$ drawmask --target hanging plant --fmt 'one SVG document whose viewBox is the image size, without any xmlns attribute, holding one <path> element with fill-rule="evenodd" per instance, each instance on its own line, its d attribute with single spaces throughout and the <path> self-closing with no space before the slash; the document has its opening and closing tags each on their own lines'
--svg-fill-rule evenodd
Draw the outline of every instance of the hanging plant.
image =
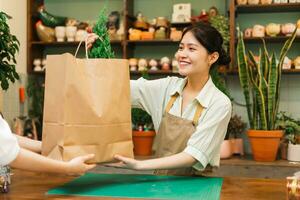
<svg viewBox="0 0 300 200">
<path fill-rule="evenodd" d="M 10 29 L 7 23 L 7 19 L 8 19 L 12 18 L 5 13 L 0 11 L 0 76 L 1 88 L 6 91 L 9 87 L 9 81 L 13 82 L 13 84 L 17 78 L 18 81 L 19 77 L 19 76 L 15 69 L 16 61 L 15 56 L 16 54 L 19 50 L 19 46 L 20 44 L 16 37 L 10 33 Z"/>
</svg>

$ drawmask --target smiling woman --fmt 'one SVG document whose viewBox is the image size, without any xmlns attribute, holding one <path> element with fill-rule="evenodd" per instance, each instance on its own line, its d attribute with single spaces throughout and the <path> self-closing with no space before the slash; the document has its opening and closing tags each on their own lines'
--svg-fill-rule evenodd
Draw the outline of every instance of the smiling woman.
<svg viewBox="0 0 300 200">
<path fill-rule="evenodd" d="M 228 97 L 223 94 L 213 83 L 209 73 L 212 68 L 220 64 L 228 64 L 230 59 L 222 48 L 223 39 L 219 32 L 214 28 L 207 24 L 199 23 L 186 29 L 183 33 L 176 56 L 179 63 L 179 73 L 187 78 L 170 77 L 154 80 L 146 80 L 142 78 L 131 81 L 131 102 L 133 107 L 142 109 L 151 115 L 157 135 L 155 140 L 154 149 L 158 158 L 154 159 L 141 161 L 116 155 L 116 159 L 120 161 L 119 163 L 107 164 L 110 166 L 144 170 L 156 169 L 156 173 L 163 174 L 191 174 L 202 173 L 208 165 L 214 167 L 219 166 L 220 154 L 220 147 L 225 135 L 227 127 L 231 114 L 231 103 Z M 88 45 L 90 46 L 97 36 L 95 34 L 89 36 Z"/>
</svg>

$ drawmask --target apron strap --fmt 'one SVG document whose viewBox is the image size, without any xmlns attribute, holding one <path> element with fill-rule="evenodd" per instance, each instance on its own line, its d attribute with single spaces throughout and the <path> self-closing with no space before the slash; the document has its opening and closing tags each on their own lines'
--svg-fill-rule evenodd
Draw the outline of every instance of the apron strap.
<svg viewBox="0 0 300 200">
<path fill-rule="evenodd" d="M 193 123 L 196 127 L 198 125 L 198 121 L 204 108 L 203 107 L 199 102 L 197 105 L 197 106 L 193 119 Z M 178 96 L 178 93 L 177 93 L 173 95 L 172 95 L 166 107 L 165 112 L 169 112 L 175 101 Z"/>
<path fill-rule="evenodd" d="M 174 93 L 176 94 L 172 95 L 166 107 L 165 112 L 167 112 L 168 113 L 173 105 L 175 101 L 178 96 L 178 93 Z"/>
<path fill-rule="evenodd" d="M 198 125 L 198 121 L 204 108 L 203 107 L 199 102 L 197 105 L 197 108 L 195 112 L 193 120 L 193 123 L 196 127 Z"/>
</svg>

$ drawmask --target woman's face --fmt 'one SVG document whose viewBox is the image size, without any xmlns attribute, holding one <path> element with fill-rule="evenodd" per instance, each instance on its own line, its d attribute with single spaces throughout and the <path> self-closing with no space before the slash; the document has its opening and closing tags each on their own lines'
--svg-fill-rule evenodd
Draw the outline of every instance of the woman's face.
<svg viewBox="0 0 300 200">
<path fill-rule="evenodd" d="M 215 57 L 215 53 L 210 55 L 206 49 L 201 45 L 191 32 L 187 32 L 183 37 L 179 45 L 179 48 L 175 55 L 175 57 L 177 60 L 179 64 L 179 74 L 185 76 L 202 73 L 200 74 L 206 73 L 208 74 L 211 65 L 213 60 L 215 61 L 216 60 L 211 58 L 213 57 L 211 56 Z"/>
</svg>

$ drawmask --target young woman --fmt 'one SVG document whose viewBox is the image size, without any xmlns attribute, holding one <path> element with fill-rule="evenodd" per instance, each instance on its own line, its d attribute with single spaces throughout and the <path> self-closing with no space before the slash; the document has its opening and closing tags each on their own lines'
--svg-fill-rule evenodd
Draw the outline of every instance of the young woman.
<svg viewBox="0 0 300 200">
<path fill-rule="evenodd" d="M 91 155 L 82 156 L 75 158 L 68 162 L 53 160 L 37 154 L 41 152 L 41 141 L 36 141 L 12 134 L 8 124 L 0 115 L 0 165 L 9 165 L 12 167 L 31 171 L 42 172 L 64 173 L 67 174 L 81 174 L 95 167 L 95 165 L 91 165 L 84 163 L 95 156 Z"/>
<path fill-rule="evenodd" d="M 202 171 L 209 165 L 213 167 L 219 166 L 220 156 L 220 147 L 225 135 L 231 114 L 231 103 L 228 97 L 223 94 L 213 83 L 209 74 L 211 68 L 220 65 L 227 65 L 230 61 L 230 57 L 228 57 L 222 47 L 223 39 L 219 32 L 211 26 L 203 22 L 185 29 L 177 51 L 175 56 L 179 64 L 179 74 L 186 78 L 170 77 L 149 81 L 142 78 L 130 82 L 131 86 L 131 98 L 132 106 L 143 109 L 149 113 L 152 117 L 155 129 L 157 133 L 156 137 L 155 146 L 156 154 L 159 158 L 147 160 L 137 160 L 117 155 L 114 157 L 121 162 L 107 165 L 111 166 L 141 170 L 146 170 L 157 169 L 156 173 L 179 174 L 192 174 L 196 171 Z M 87 43 L 89 48 L 97 37 L 95 34 L 88 37 Z"/>
</svg>

